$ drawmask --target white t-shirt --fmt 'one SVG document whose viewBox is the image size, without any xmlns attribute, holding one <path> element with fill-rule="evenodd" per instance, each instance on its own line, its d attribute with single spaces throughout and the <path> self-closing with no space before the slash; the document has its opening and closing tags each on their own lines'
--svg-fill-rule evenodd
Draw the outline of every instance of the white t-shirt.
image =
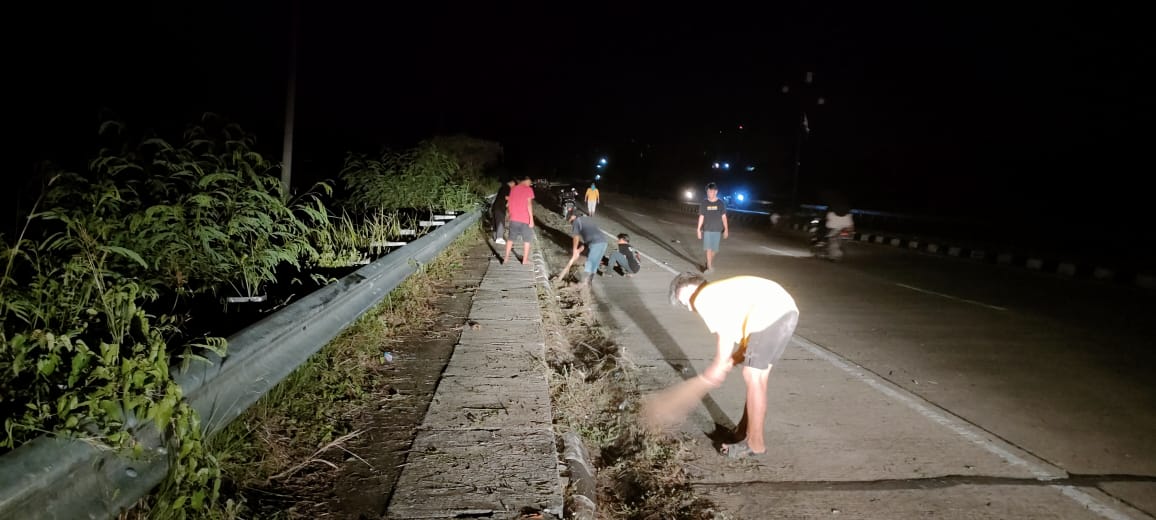
<svg viewBox="0 0 1156 520">
<path fill-rule="evenodd" d="M 766 329 L 788 312 L 798 312 L 798 307 L 789 293 L 776 282 L 758 277 L 744 275 L 711 282 L 702 287 L 697 293 L 692 303 L 694 309 L 702 318 L 711 332 L 716 333 L 732 343 L 737 343 L 751 334 Z"/>
<path fill-rule="evenodd" d="M 843 216 L 839 216 L 834 213 L 829 211 L 826 215 L 826 226 L 828 230 L 838 230 L 849 227 L 853 227 L 854 223 L 853 222 L 852 214 L 849 212 Z"/>
</svg>

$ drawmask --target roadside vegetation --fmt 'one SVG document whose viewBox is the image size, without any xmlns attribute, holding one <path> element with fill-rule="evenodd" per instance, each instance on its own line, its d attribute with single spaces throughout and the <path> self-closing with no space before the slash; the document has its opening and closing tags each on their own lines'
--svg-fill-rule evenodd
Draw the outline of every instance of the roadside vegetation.
<svg viewBox="0 0 1156 520">
<path fill-rule="evenodd" d="M 432 305 L 435 290 L 461 268 L 461 260 L 467 248 L 483 238 L 476 228 L 461 237 L 437 258 L 408 279 L 375 308 L 365 314 L 209 442 L 208 449 L 219 462 L 223 473 L 224 491 L 217 510 L 212 513 L 215 518 L 303 518 L 294 508 L 296 503 L 304 499 L 318 476 L 330 484 L 325 475 L 347 458 L 360 458 L 358 452 L 347 448 L 363 432 L 356 420 L 360 410 L 385 405 L 394 397 L 384 370 L 392 361 L 385 357 L 399 338 L 429 329 L 438 311 Z"/>
<path fill-rule="evenodd" d="M 350 154 L 335 181 L 319 183 L 292 197 L 280 188 L 279 166 L 256 151 L 256 138 L 217 115 L 207 114 L 176 137 L 134 130 L 121 121 L 109 120 L 99 126 L 100 148 L 83 168 L 49 167 L 39 196 L 14 235 L 0 237 L 0 412 L 4 419 L 0 456 L 41 435 L 67 436 L 135 456 L 142 452 L 135 435 L 147 430 L 164 432 L 172 469 L 160 492 L 144 500 L 131 516 L 154 518 L 230 518 L 245 504 L 221 499 L 223 461 L 234 461 L 249 449 L 220 450 L 221 444 L 207 445 L 200 422 L 172 378 L 172 368 L 204 362 L 207 352 L 228 356 L 227 335 L 199 324 L 230 319 L 229 297 L 267 302 L 253 317 L 287 304 L 296 291 L 282 288 L 305 285 L 317 288 L 335 279 L 325 268 L 355 266 L 388 251 L 380 242 L 408 240 L 424 231 L 419 227 L 408 237 L 399 232 L 414 211 L 464 211 L 476 207 L 495 183 L 485 180 L 482 170 L 500 156 L 499 145 L 466 137 L 437 138 L 411 149 L 370 156 Z M 366 361 L 350 353 L 309 363 L 312 376 L 297 376 L 299 381 L 328 382 L 321 367 Z M 386 303 L 389 312 L 417 312 L 404 306 L 420 306 L 421 288 L 406 286 Z M 315 391 L 334 400 L 356 397 L 350 381 L 342 387 Z M 350 432 L 323 426 L 311 440 L 331 442 Z M 288 417 L 321 409 L 286 411 Z"/>
</svg>

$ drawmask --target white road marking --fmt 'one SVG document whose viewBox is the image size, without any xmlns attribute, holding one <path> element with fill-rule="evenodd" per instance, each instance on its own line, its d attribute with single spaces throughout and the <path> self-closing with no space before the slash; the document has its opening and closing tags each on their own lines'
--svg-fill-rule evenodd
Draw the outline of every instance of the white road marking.
<svg viewBox="0 0 1156 520">
<path fill-rule="evenodd" d="M 793 339 L 800 346 L 812 354 L 827 361 L 863 383 L 913 410 L 925 418 L 947 428 L 964 439 L 1012 464 L 1023 468 L 1040 481 L 1048 481 L 1065 478 L 1067 474 L 1058 468 L 1053 470 L 1020 457 L 986 438 L 982 434 L 983 430 L 945 411 L 940 412 L 921 398 L 897 386 L 877 379 L 866 369 L 796 334 Z M 1096 498 L 1073 486 L 1056 484 L 1049 486 L 1090 510 L 1110 520 L 1131 520 L 1130 516 L 1098 501 Z"/>
<path fill-rule="evenodd" d="M 983 303 L 977 301 L 960 298 L 945 294 L 919 288 L 905 284 L 897 283 L 896 285 L 912 290 L 923 293 L 962 302 L 980 306 L 991 309 L 1002 311 L 1008 310 L 1007 308 Z"/>
<path fill-rule="evenodd" d="M 668 225 L 680 225 L 665 220 L 653 217 L 649 215 L 632 211 L 621 209 L 623 210 L 618 210 L 623 212 L 628 213 L 639 216 L 651 218 L 656 221 Z"/>
<path fill-rule="evenodd" d="M 809 257 L 812 255 L 808 252 L 791 251 L 785 250 L 777 249 L 766 246 L 761 246 L 765 249 L 773 253 L 781 256 L 798 257 Z"/>
</svg>

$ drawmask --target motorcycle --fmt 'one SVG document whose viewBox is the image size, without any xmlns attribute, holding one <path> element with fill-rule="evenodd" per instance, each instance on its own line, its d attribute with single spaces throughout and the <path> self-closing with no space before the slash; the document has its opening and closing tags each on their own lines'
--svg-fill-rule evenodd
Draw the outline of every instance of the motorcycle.
<svg viewBox="0 0 1156 520">
<path fill-rule="evenodd" d="M 809 223 L 808 230 L 811 253 L 813 257 L 834 261 L 840 261 L 844 255 L 844 243 L 852 237 L 849 229 L 843 228 L 833 236 L 820 218 L 814 218 Z"/>
</svg>

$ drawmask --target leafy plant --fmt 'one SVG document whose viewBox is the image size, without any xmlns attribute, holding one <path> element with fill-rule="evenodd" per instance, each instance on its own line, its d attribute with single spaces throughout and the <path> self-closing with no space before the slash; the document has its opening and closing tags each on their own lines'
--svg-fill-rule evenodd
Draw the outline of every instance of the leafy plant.
<svg viewBox="0 0 1156 520">
<path fill-rule="evenodd" d="M 320 184 L 294 202 L 287 202 L 273 165 L 252 149 L 254 138 L 235 125 L 222 123 L 215 116 L 205 115 L 201 125 L 190 126 L 177 146 L 154 135 L 146 135 L 132 145 L 106 146 L 90 164 L 87 175 L 67 174 L 48 196 L 50 203 L 58 203 L 68 217 L 87 221 L 106 239 L 140 255 L 136 265 L 118 264 L 115 270 L 141 279 L 148 285 L 178 294 L 218 293 L 230 287 L 236 295 L 255 296 L 263 284 L 277 282 L 277 270 L 282 264 L 299 268 L 303 260 L 316 256 L 308 238 L 310 226 L 327 222 L 327 214 L 318 197 L 332 192 L 329 185 Z M 130 143 L 121 124 L 111 122 L 102 125 L 102 136 Z"/>
<path fill-rule="evenodd" d="M 172 470 L 165 485 L 169 492 L 153 504 L 161 516 L 197 516 L 217 498 L 220 472 L 213 457 L 204 451 L 197 416 L 184 400 L 169 371 L 173 361 L 191 362 L 210 350 L 224 357 L 226 344 L 223 338 L 202 338 L 195 343 L 170 345 L 179 334 L 176 318 L 148 312 L 161 293 L 181 294 L 216 291 L 229 285 L 248 293 L 263 281 L 273 281 L 279 264 L 300 265 L 301 260 L 314 254 L 307 238 L 310 226 L 326 217 L 319 198 L 329 190 L 326 184 L 294 201 L 286 201 L 268 163 L 251 149 L 252 139 L 238 128 L 207 117 L 201 122 L 214 127 L 193 126 L 176 146 L 152 134 L 129 140 L 121 123 L 102 124 L 101 135 L 108 142 L 84 172 L 57 172 L 43 194 L 43 212 L 39 201 L 17 240 L 0 245 L 0 372 L 6 374 L 0 392 L 0 410 L 5 418 L 0 447 L 10 450 L 43 433 L 80 436 L 116 449 L 139 450 L 131 434 L 148 423 L 169 433 Z"/>
<path fill-rule="evenodd" d="M 156 298 L 156 291 L 109 269 L 112 259 L 123 258 L 143 264 L 136 252 L 103 241 L 107 230 L 91 221 L 77 219 L 64 212 L 51 209 L 30 218 L 59 223 L 63 229 L 40 240 L 24 240 L 2 250 L 9 273 L 19 271 L 28 275 L 26 283 L 17 287 L 8 273 L 0 283 L 4 304 L 0 318 L 0 371 L 7 375 L 0 403 L 5 413 L 4 434 L 0 445 L 9 450 L 45 432 L 86 437 L 91 441 L 140 454 L 131 434 L 147 424 L 172 433 L 170 451 L 175 463 L 172 483 L 193 497 L 192 510 L 200 510 L 215 499 L 219 471 L 203 448 L 196 415 L 183 400 L 180 387 L 170 377 L 167 338 L 175 331 L 172 318 L 149 316 L 141 305 Z M 205 346 L 224 354 L 224 341 L 208 341 Z"/>
<path fill-rule="evenodd" d="M 499 143 L 462 135 L 441 136 L 431 139 L 429 143 L 453 159 L 459 166 L 460 180 L 475 187 L 480 187 L 486 169 L 500 160 L 503 154 L 503 148 Z M 492 193 L 479 191 L 479 194 Z"/>
<path fill-rule="evenodd" d="M 480 199 L 467 178 L 461 174 L 461 168 L 455 160 L 432 143 L 424 143 L 416 148 L 402 152 L 386 152 L 378 159 L 356 154 L 348 155 L 340 176 L 348 193 L 348 206 L 358 212 L 365 214 L 375 211 L 412 208 L 464 210 L 474 206 Z"/>
</svg>

